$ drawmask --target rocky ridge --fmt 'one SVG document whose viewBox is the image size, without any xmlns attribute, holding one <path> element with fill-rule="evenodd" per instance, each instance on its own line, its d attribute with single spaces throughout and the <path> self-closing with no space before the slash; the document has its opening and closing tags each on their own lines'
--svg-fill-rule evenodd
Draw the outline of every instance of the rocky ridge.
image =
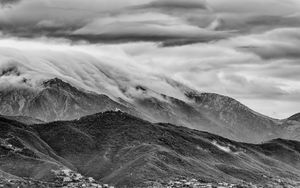
<svg viewBox="0 0 300 188">
<path fill-rule="evenodd" d="M 80 117 L 106 111 L 119 109 L 137 117 L 156 123 L 160 122 L 169 123 L 190 128 L 213 133 L 233 140 L 252 143 L 260 143 L 271 139 L 282 138 L 300 140 L 300 122 L 289 120 L 278 120 L 267 117 L 252 110 L 235 100 L 229 97 L 211 93 L 200 93 L 177 84 L 175 86 L 185 95 L 185 99 L 179 99 L 158 93 L 144 86 L 139 85 L 134 88 L 140 95 L 136 96 L 127 95 L 127 100 L 121 99 L 113 99 L 106 95 L 94 93 L 77 88 L 68 83 L 56 78 L 43 82 L 38 90 L 19 88 L 12 88 L 0 91 L 0 113 L 9 118 L 28 124 L 36 124 L 41 122 L 40 120 L 47 122 L 52 121 L 80 119 Z"/>
</svg>

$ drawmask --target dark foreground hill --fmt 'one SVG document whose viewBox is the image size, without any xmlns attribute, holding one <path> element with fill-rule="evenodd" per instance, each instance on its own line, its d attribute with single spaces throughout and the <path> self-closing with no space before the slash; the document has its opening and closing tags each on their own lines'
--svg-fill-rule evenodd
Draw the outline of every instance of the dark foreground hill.
<svg viewBox="0 0 300 188">
<path fill-rule="evenodd" d="M 265 185 L 272 183 L 274 179 L 279 182 L 288 182 L 296 187 L 296 182 L 300 180 L 300 142 L 278 139 L 258 145 L 239 143 L 208 133 L 168 124 L 154 124 L 119 111 L 111 111 L 84 117 L 78 120 L 55 122 L 45 124 L 27 125 L 0 117 L 0 170 L 8 176 L 22 178 L 32 178 L 39 181 L 57 182 L 56 172 L 72 171 L 79 174 L 74 176 L 92 177 L 96 180 L 120 187 L 140 187 L 172 181 L 178 178 L 190 179 L 194 178 L 201 182 L 221 182 L 236 183 L 244 181 L 249 183 Z"/>
</svg>

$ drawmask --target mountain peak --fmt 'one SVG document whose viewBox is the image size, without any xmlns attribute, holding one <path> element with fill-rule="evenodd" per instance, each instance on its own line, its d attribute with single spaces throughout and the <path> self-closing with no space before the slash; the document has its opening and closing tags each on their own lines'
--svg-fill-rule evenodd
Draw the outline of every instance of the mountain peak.
<svg viewBox="0 0 300 188">
<path fill-rule="evenodd" d="M 72 87 L 69 83 L 65 82 L 62 80 L 58 78 L 54 78 L 49 80 L 44 81 L 42 85 L 45 87 L 66 87 L 64 86 Z"/>
<path fill-rule="evenodd" d="M 44 88 L 48 88 L 57 89 L 68 91 L 77 92 L 75 93 L 79 92 L 79 89 L 64 81 L 56 77 L 57 78 L 50 79 L 43 82 L 42 85 Z"/>
</svg>

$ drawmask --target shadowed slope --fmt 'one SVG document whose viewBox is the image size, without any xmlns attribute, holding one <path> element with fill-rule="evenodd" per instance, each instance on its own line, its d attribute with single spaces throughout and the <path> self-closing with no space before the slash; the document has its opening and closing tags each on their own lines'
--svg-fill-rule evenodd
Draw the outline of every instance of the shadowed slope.
<svg viewBox="0 0 300 188">
<path fill-rule="evenodd" d="M 83 174 L 120 186 L 128 186 L 145 185 L 145 182 L 150 181 L 165 180 L 171 177 L 183 176 L 188 177 L 193 177 L 211 181 L 224 181 L 235 182 L 243 180 L 258 183 L 263 183 L 268 181 L 263 175 L 279 176 L 284 178 L 299 179 L 300 169 L 300 143 L 295 141 L 276 140 L 260 145 L 245 144 L 231 141 L 215 135 L 169 124 L 153 124 L 121 112 L 107 112 L 85 117 L 79 120 L 67 122 L 56 122 L 34 126 L 42 139 L 59 155 L 71 163 Z"/>
</svg>

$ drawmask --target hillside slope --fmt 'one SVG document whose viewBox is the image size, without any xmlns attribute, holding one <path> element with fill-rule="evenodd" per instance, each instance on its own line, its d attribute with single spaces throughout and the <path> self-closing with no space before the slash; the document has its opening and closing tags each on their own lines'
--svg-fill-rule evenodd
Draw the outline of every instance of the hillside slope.
<svg viewBox="0 0 300 188">
<path fill-rule="evenodd" d="M 64 121 L 28 126 L 14 121 L 0 118 L 1 130 L 0 134 L 2 142 L 1 148 L 0 170 L 19 177 L 30 177 L 42 180 L 53 181 L 53 175 L 51 169 L 69 168 L 85 176 L 91 176 L 97 180 L 116 185 L 117 187 L 132 186 L 142 187 L 157 182 L 162 182 L 179 177 L 194 178 L 207 182 L 230 182 L 235 183 L 243 181 L 266 185 L 274 178 L 292 181 L 300 181 L 300 142 L 277 139 L 259 145 L 239 143 L 208 133 L 168 124 L 154 124 L 140 119 L 120 111 L 116 112 L 111 111 L 84 117 L 78 120 L 70 121 Z"/>
</svg>

